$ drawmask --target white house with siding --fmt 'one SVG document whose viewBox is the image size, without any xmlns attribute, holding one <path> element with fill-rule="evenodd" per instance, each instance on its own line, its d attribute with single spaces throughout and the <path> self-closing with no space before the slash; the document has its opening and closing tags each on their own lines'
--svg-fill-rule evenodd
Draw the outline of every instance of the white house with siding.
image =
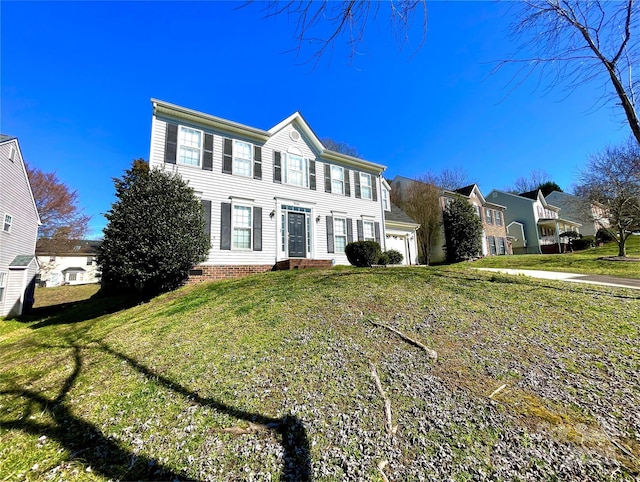
<svg viewBox="0 0 640 482">
<path fill-rule="evenodd" d="M 384 214 L 381 199 L 381 176 L 385 166 L 326 149 L 298 111 L 268 130 L 259 129 L 161 101 L 152 98 L 153 110 L 149 167 L 177 173 L 188 182 L 202 201 L 211 248 L 205 261 L 191 272 L 191 279 L 215 279 L 271 270 L 276 264 L 280 267 L 301 267 L 349 263 L 343 249 L 347 243 L 356 240 L 376 240 L 385 248 Z"/>
<path fill-rule="evenodd" d="M 97 251 L 103 241 L 97 240 L 71 240 L 39 239 L 36 246 L 36 255 L 39 263 L 38 282 L 41 287 L 53 287 L 65 285 L 91 284 L 100 282 L 102 272 L 96 262 Z"/>
<path fill-rule="evenodd" d="M 0 317 L 19 316 L 33 305 L 36 272 L 38 267 L 35 252 L 38 228 L 40 221 L 28 178 L 20 147 L 17 138 L 0 134 L 0 214 L 2 223 L 0 227 Z"/>
</svg>

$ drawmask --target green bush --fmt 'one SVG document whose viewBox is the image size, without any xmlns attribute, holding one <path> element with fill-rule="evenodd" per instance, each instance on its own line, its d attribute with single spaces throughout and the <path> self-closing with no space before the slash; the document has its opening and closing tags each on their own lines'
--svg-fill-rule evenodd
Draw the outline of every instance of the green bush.
<svg viewBox="0 0 640 482">
<path fill-rule="evenodd" d="M 359 267 L 369 267 L 376 263 L 380 257 L 381 251 L 379 244 L 374 241 L 358 241 L 356 242 L 348 243 L 345 249 L 345 253 L 347 256 L 349 262 L 353 265 Z"/>
<path fill-rule="evenodd" d="M 385 266 L 390 263 L 390 260 L 388 254 L 385 252 L 384 252 L 380 254 L 380 255 L 377 262 L 378 265 L 383 265 Z"/>
<path fill-rule="evenodd" d="M 402 263 L 403 259 L 403 256 L 399 251 L 391 249 L 393 250 L 387 250 L 385 254 L 387 255 L 389 264 L 398 264 Z"/>
<path fill-rule="evenodd" d="M 584 236 L 582 237 L 571 240 L 571 245 L 573 249 L 577 251 L 587 249 L 595 245 L 595 240 L 594 236 Z"/>
</svg>

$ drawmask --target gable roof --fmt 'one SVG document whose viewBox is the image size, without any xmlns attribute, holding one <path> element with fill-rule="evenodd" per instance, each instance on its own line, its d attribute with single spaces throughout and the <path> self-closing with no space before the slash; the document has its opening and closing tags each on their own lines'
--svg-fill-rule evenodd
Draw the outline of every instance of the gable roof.
<svg viewBox="0 0 640 482">
<path fill-rule="evenodd" d="M 214 129 L 237 134 L 263 143 L 283 129 L 287 125 L 295 123 L 305 135 L 321 157 L 361 169 L 373 171 L 379 174 L 385 170 L 386 166 L 362 159 L 326 149 L 304 118 L 301 113 L 297 111 L 266 131 L 211 115 L 152 98 L 153 115 L 166 115 L 173 118 L 182 119 L 197 124 L 206 126 Z"/>
<path fill-rule="evenodd" d="M 27 268 L 31 262 L 35 259 L 35 255 L 17 255 L 9 265 L 9 268 L 19 269 L 20 268 Z"/>
<path fill-rule="evenodd" d="M 53 239 L 39 238 L 36 244 L 36 255 L 43 256 L 49 255 L 64 256 L 92 256 L 96 254 L 98 249 L 102 244 L 102 240 L 89 240 Z"/>
<path fill-rule="evenodd" d="M 25 179 L 36 217 L 38 226 L 42 224 L 33 193 L 30 183 L 21 149 L 19 143 L 18 138 L 16 137 L 3 134 L 0 134 L 0 143 L 11 142 L 15 142 L 16 146 L 18 152 L 23 174 Z"/>
<path fill-rule="evenodd" d="M 5 134 L 0 134 L 0 143 L 8 141 L 15 139 L 17 139 L 16 137 L 7 135 Z"/>
<path fill-rule="evenodd" d="M 385 221 L 389 221 L 409 224 L 413 224 L 418 225 L 418 223 L 409 216 L 399 207 L 392 202 L 390 202 L 391 211 L 385 212 Z"/>
</svg>

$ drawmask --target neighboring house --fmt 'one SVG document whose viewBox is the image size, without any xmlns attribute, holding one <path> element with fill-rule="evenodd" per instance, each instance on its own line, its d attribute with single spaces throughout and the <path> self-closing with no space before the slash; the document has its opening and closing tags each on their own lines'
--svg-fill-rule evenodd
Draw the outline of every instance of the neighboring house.
<svg viewBox="0 0 640 482">
<path fill-rule="evenodd" d="M 191 271 L 191 280 L 217 279 L 283 268 L 348 264 L 344 249 L 347 243 L 356 240 L 376 240 L 384 250 L 385 239 L 383 209 L 380 197 L 382 165 L 332 151 L 325 148 L 300 113 L 296 112 L 268 130 L 259 129 L 157 100 L 152 99 L 153 110 L 149 167 L 177 173 L 186 180 L 200 198 L 205 212 L 206 230 L 211 242 L 211 248 L 205 261 Z"/>
<path fill-rule="evenodd" d="M 548 202 L 561 209 L 562 217 L 581 224 L 580 233 L 584 235 L 595 235 L 600 228 L 609 228 L 610 224 L 604 207 L 600 204 L 591 202 L 587 200 L 571 194 L 557 191 L 554 191 L 545 197 Z"/>
<path fill-rule="evenodd" d="M 476 213 L 482 221 L 483 232 L 482 237 L 482 256 L 505 255 L 512 254 L 511 240 L 507 233 L 504 217 L 506 206 L 487 201 L 476 184 L 472 184 L 454 191 L 440 189 L 439 206 L 441 213 L 454 197 L 463 197 L 473 206 Z M 440 230 L 440 242 L 432 247 L 431 261 L 435 263 L 445 261 L 444 243 L 445 237 L 443 228 Z M 396 176 L 392 182 L 392 187 L 406 193 L 412 183 L 419 182 L 402 176 Z"/>
<path fill-rule="evenodd" d="M 72 285 L 96 283 L 100 282 L 100 269 L 96 263 L 95 258 L 102 241 L 88 240 L 65 240 L 39 239 L 36 246 L 36 253 L 40 267 L 38 278 L 39 285 L 45 287 L 52 287 L 64 285 Z"/>
<path fill-rule="evenodd" d="M 504 214 L 507 232 L 513 239 L 512 245 L 514 254 L 531 254 L 564 252 L 567 248 L 566 240 L 561 239 L 559 235 L 565 232 L 572 231 L 578 232 L 582 224 L 560 216 L 560 208 L 549 203 L 540 190 L 519 194 L 514 194 L 494 189 L 487 198 L 494 202 L 507 207 Z"/>
<path fill-rule="evenodd" d="M 0 288 L 0 317 L 11 316 L 18 316 L 30 309 L 33 304 L 37 264 L 35 250 L 38 228 L 40 221 L 17 138 L 4 135 L 0 135 Z"/>
<path fill-rule="evenodd" d="M 402 264 L 407 265 L 413 265 L 418 264 L 418 256 L 417 231 L 420 226 L 401 209 L 390 201 L 390 195 L 391 187 L 383 177 L 382 182 L 382 202 L 384 213 L 386 238 L 385 242 L 386 250 L 398 250 L 403 256 Z"/>
</svg>

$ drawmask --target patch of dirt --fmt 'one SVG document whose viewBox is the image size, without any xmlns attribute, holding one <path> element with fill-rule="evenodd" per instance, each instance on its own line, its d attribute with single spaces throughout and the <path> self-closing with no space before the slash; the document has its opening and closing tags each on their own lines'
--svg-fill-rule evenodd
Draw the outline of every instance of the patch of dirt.
<svg viewBox="0 0 640 482">
<path fill-rule="evenodd" d="M 613 256 L 609 256 L 607 257 L 601 257 L 597 258 L 598 260 L 611 261 L 632 262 L 640 262 L 640 258 L 634 257 L 627 257 Z"/>
</svg>

